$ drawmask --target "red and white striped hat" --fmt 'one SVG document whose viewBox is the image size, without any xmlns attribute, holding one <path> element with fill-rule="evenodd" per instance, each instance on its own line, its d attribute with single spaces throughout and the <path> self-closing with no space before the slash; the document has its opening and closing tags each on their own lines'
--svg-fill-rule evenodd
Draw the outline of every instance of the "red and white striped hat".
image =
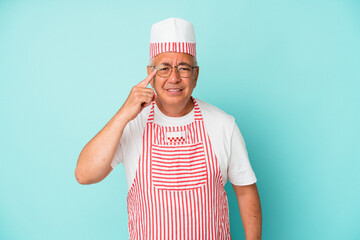
<svg viewBox="0 0 360 240">
<path fill-rule="evenodd" d="M 152 25 L 150 37 L 150 59 L 161 53 L 166 52 L 176 52 L 187 53 L 195 57 L 196 57 L 196 45 L 194 29 L 193 24 L 183 19 L 175 18 L 169 18 L 162 21 L 156 23 Z"/>
</svg>

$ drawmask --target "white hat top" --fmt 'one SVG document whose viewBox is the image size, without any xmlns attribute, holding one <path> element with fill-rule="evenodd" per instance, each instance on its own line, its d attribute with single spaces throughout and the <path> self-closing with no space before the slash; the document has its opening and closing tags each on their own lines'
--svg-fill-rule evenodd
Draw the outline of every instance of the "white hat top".
<svg viewBox="0 0 360 240">
<path fill-rule="evenodd" d="M 196 57 L 196 47 L 195 34 L 193 24 L 183 19 L 177 18 L 169 18 L 162 21 L 156 23 L 152 25 L 150 37 L 150 59 L 161 53 L 166 52 L 180 52 L 187 53 Z"/>
</svg>

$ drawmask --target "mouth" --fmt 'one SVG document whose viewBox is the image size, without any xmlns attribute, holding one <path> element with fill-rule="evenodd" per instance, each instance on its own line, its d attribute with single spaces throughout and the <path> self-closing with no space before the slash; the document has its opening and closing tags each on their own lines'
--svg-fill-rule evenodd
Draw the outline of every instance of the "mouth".
<svg viewBox="0 0 360 240">
<path fill-rule="evenodd" d="M 168 89 L 164 89 L 167 91 L 171 93 L 174 93 L 172 92 L 176 93 L 174 92 L 180 92 L 184 89 L 178 88 L 170 88 Z"/>
</svg>

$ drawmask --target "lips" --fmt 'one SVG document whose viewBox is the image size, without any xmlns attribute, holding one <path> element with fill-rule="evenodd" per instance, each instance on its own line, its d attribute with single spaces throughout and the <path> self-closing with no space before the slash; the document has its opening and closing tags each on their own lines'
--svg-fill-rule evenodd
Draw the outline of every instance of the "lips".
<svg viewBox="0 0 360 240">
<path fill-rule="evenodd" d="M 168 88 L 170 89 L 166 89 L 166 91 L 173 92 L 179 92 L 183 90 L 184 89 L 178 88 Z"/>
</svg>

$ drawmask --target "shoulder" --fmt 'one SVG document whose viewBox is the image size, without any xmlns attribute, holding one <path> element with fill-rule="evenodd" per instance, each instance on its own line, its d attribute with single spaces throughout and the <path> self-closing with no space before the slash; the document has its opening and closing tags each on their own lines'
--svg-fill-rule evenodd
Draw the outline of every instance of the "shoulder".
<svg viewBox="0 0 360 240">
<path fill-rule="evenodd" d="M 151 108 L 151 104 L 150 106 L 145 107 L 135 118 L 128 123 L 125 129 L 125 131 L 129 131 L 132 133 L 137 132 L 135 131 L 140 131 L 141 134 L 144 127 L 145 127 L 150 113 Z"/>
<path fill-rule="evenodd" d="M 126 125 L 121 138 L 120 140 L 120 144 L 122 148 L 123 155 L 127 157 L 130 152 L 130 155 L 135 152 L 136 153 L 140 151 L 141 151 L 142 138 L 144 129 L 146 125 L 150 112 L 151 106 L 148 106 L 143 109 L 137 116 Z M 128 159 L 124 159 L 125 162 Z"/>
<path fill-rule="evenodd" d="M 198 104 L 204 119 L 204 122 L 208 123 L 212 125 L 215 124 L 215 125 L 227 128 L 232 127 L 235 121 L 235 118 L 231 115 L 225 112 L 217 107 L 202 100 L 195 98 L 195 99 Z"/>
</svg>

